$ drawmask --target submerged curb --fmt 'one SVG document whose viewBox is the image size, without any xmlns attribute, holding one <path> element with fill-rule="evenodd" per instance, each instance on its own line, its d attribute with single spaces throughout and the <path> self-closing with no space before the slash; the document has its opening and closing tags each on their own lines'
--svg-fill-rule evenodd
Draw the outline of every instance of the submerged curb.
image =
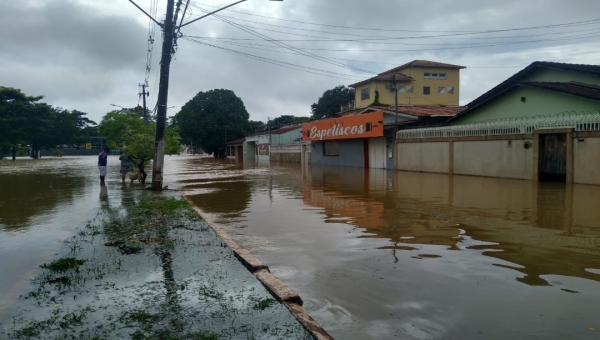
<svg viewBox="0 0 600 340">
<path fill-rule="evenodd" d="M 235 255 L 274 296 L 285 305 L 295 318 L 318 340 L 334 340 L 317 321 L 312 318 L 306 310 L 302 307 L 303 302 L 299 295 L 288 286 L 272 274 L 267 266 L 247 250 L 238 245 L 228 234 L 205 215 L 199 207 L 195 206 L 193 202 L 183 195 L 193 208 L 227 245 L 233 251 Z"/>
</svg>

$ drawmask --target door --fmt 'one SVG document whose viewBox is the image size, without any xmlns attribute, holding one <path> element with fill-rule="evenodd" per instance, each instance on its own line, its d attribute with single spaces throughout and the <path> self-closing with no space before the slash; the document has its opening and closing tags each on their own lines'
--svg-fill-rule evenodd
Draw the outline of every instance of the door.
<svg viewBox="0 0 600 340">
<path fill-rule="evenodd" d="M 243 163 L 243 147 L 244 146 L 240 145 L 238 147 L 237 145 L 236 155 L 238 162 Z"/>
<path fill-rule="evenodd" d="M 566 182 L 566 134 L 540 134 L 539 137 L 538 172 L 538 179 L 541 181 L 555 181 Z"/>
<path fill-rule="evenodd" d="M 386 137 L 379 137 L 375 138 L 368 138 L 369 150 L 369 168 L 384 169 L 386 168 L 386 160 L 385 156 L 386 146 Z"/>
</svg>

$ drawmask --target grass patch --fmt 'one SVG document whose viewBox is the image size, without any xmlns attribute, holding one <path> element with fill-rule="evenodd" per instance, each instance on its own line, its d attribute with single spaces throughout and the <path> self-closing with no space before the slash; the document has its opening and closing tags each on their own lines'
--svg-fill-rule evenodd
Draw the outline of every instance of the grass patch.
<svg viewBox="0 0 600 340">
<path fill-rule="evenodd" d="M 69 257 L 67 258 L 62 258 L 54 261 L 49 264 L 43 264 L 39 267 L 52 271 L 57 272 L 65 272 L 74 269 L 78 269 L 78 267 L 82 265 L 87 261 L 83 260 L 79 260 L 75 258 Z"/>
<path fill-rule="evenodd" d="M 146 200 L 134 207 L 135 209 L 146 210 L 150 210 L 155 212 L 159 212 L 163 214 L 168 214 L 168 215 L 176 213 L 183 209 L 189 208 L 190 206 L 189 202 L 183 199 L 171 198 L 164 199 L 163 197 L 159 199 L 152 199 Z"/>
<path fill-rule="evenodd" d="M 259 300 L 254 304 L 253 309 L 258 310 L 264 310 L 268 308 L 277 302 L 276 300 L 270 298 L 267 298 Z"/>
</svg>

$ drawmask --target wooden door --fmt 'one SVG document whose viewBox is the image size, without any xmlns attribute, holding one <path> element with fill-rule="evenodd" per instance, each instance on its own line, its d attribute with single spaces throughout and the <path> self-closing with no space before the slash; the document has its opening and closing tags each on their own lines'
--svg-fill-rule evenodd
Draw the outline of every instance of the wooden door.
<svg viewBox="0 0 600 340">
<path fill-rule="evenodd" d="M 540 134 L 539 137 L 538 178 L 541 181 L 555 181 L 566 182 L 566 134 Z"/>
<path fill-rule="evenodd" d="M 368 141 L 369 164 L 369 168 L 373 168 L 382 169 L 386 168 L 386 160 L 385 156 L 386 145 L 386 141 L 385 137 L 378 137 L 376 138 L 369 138 Z"/>
</svg>

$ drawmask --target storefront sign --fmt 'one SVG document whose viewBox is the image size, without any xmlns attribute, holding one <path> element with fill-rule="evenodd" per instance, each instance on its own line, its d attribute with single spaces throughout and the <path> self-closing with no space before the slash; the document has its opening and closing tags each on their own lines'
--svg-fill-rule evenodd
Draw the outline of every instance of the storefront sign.
<svg viewBox="0 0 600 340">
<path fill-rule="evenodd" d="M 308 141 L 330 140 L 345 139 L 378 137 L 383 136 L 383 112 L 379 111 L 371 113 L 330 119 L 308 123 L 302 125 L 302 141 Z"/>
</svg>

